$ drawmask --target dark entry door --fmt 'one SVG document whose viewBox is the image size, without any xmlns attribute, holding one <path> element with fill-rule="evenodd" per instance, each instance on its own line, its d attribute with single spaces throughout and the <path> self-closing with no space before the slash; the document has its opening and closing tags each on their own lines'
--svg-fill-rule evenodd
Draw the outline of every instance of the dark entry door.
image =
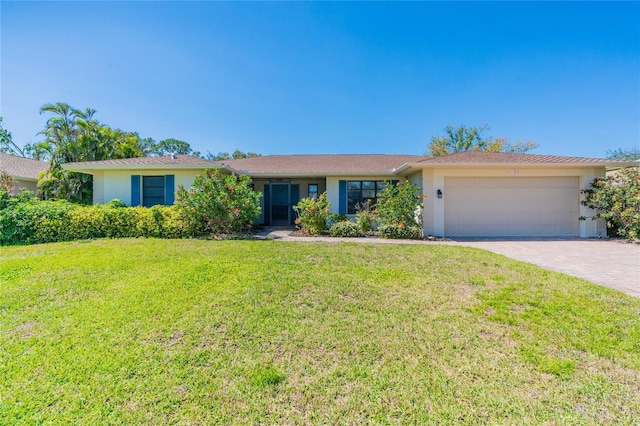
<svg viewBox="0 0 640 426">
<path fill-rule="evenodd" d="M 270 224 L 276 226 L 289 226 L 291 222 L 290 210 L 291 212 L 290 198 L 291 194 L 290 193 L 291 189 L 289 183 L 271 183 L 271 199 Z"/>
</svg>

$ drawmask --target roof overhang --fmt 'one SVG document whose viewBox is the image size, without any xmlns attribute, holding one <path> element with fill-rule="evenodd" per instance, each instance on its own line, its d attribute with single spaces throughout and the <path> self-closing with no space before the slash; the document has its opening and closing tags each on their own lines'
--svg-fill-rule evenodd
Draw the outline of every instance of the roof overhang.
<svg viewBox="0 0 640 426">
<path fill-rule="evenodd" d="M 108 165 L 103 164 L 89 165 L 75 165 L 71 163 L 66 164 L 62 164 L 62 168 L 69 171 L 78 172 L 92 175 L 95 171 L 114 170 L 112 171 L 127 170 L 201 170 L 203 171 L 209 169 L 226 169 L 232 172 L 234 171 L 229 167 L 217 164 L 204 165 L 200 164 L 130 164 Z"/>
<path fill-rule="evenodd" d="M 442 168 L 535 168 L 595 168 L 603 168 L 607 171 L 615 170 L 626 167 L 636 167 L 640 166 L 640 160 L 638 161 L 620 161 L 586 162 L 568 162 L 564 163 L 558 162 L 536 163 L 514 162 L 437 162 L 428 163 L 422 162 L 406 163 L 395 170 L 395 174 L 400 174 L 410 172 L 412 168 L 416 170 Z"/>
</svg>

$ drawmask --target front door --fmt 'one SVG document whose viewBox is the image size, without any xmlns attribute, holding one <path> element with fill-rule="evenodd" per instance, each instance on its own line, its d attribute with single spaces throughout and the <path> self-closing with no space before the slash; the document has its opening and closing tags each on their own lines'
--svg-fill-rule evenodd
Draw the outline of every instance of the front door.
<svg viewBox="0 0 640 426">
<path fill-rule="evenodd" d="M 291 210 L 291 206 L 290 202 L 291 196 L 291 185 L 288 183 L 271 183 L 271 197 L 270 220 L 270 224 L 276 226 L 287 226 L 291 224 L 291 218 L 290 214 Z"/>
</svg>

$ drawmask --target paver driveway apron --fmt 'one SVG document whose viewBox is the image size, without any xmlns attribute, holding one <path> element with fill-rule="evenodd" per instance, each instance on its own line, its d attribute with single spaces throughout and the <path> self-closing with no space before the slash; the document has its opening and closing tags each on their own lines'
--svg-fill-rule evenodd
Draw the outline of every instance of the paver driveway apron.
<svg viewBox="0 0 640 426">
<path fill-rule="evenodd" d="M 626 243 L 621 241 L 599 240 L 543 240 L 488 240 L 456 240 L 453 244 L 480 248 L 504 255 L 511 258 L 535 264 L 548 269 L 585 279 L 589 281 L 609 287 L 640 298 L 640 244 Z"/>
</svg>

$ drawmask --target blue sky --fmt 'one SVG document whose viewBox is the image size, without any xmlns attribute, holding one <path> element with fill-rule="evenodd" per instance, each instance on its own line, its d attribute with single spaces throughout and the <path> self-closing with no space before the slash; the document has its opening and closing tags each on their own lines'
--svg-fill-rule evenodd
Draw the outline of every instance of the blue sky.
<svg viewBox="0 0 640 426">
<path fill-rule="evenodd" d="M 640 141 L 640 2 L 531 2 L 500 3 L 396 2 L 313 3 L 307 2 L 22 2 L 5 0 L 0 3 L 1 41 L 0 113 L 18 145 L 37 141 L 47 118 L 38 114 L 41 104 L 62 101 L 78 108 L 95 108 L 98 121 L 159 140 L 171 137 L 187 141 L 202 153 L 239 150 L 270 154 L 317 153 L 394 153 L 423 154 L 431 137 L 442 133 L 445 125 L 490 125 L 489 135 L 517 140 L 533 140 L 541 145 L 534 153 L 578 156 L 603 157 L 607 149 L 639 147 Z"/>
</svg>

